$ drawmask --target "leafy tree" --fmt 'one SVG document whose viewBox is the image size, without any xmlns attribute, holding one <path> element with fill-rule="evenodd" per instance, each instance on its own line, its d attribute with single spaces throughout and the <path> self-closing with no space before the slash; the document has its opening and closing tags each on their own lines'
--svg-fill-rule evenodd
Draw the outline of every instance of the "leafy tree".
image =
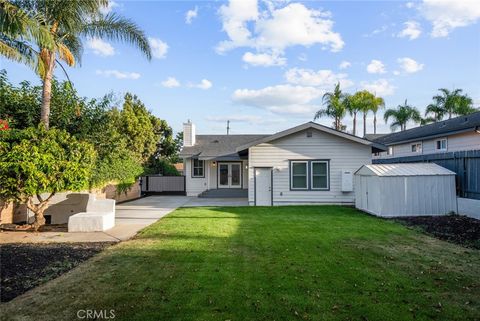
<svg viewBox="0 0 480 321">
<path fill-rule="evenodd" d="M 28 48 L 36 53 L 37 71 L 43 82 L 42 92 L 41 121 L 48 130 L 49 124 L 50 107 L 52 94 L 51 88 L 54 71 L 57 63 L 63 68 L 60 60 L 64 62 L 69 66 L 74 66 L 80 61 L 82 52 L 82 37 L 92 37 L 105 38 L 113 40 L 120 40 L 136 46 L 147 58 L 151 60 L 151 49 L 144 33 L 131 21 L 112 13 L 102 16 L 100 10 L 108 5 L 108 0 L 83 0 L 79 1 L 63 0 L 46 0 L 42 1 L 32 0 L 19 0 L 14 3 L 19 9 L 10 9 L 9 12 L 16 11 L 15 18 L 21 13 L 22 17 L 26 15 L 31 19 L 37 18 L 43 28 L 48 29 L 49 37 L 54 43 L 47 46 L 44 41 L 39 41 L 35 36 L 28 44 Z M 18 19 L 11 18 L 3 20 L 7 30 L 16 29 L 12 26 Z M 4 35 L 8 41 L 14 41 L 18 38 L 17 33 L 11 32 Z"/>
<path fill-rule="evenodd" d="M 333 92 L 328 92 L 323 95 L 322 99 L 323 105 L 326 107 L 316 112 L 314 119 L 315 120 L 323 116 L 334 118 L 334 128 L 337 130 L 342 130 L 342 126 L 341 121 L 345 115 L 347 111 L 347 106 L 345 96 L 342 92 L 340 88 L 340 84 L 338 82 L 335 87 Z"/>
<path fill-rule="evenodd" d="M 152 157 L 149 161 L 145 171 L 145 174 L 160 174 L 166 176 L 180 176 L 180 173 L 178 171 L 171 162 L 165 159 L 161 158 L 156 158 Z"/>
<path fill-rule="evenodd" d="M 18 201 L 26 204 L 29 209 L 35 213 L 35 222 L 31 225 L 36 231 L 45 224 L 44 211 L 48 208 L 50 199 L 58 192 L 67 191 L 78 191 L 87 188 L 91 177 L 96 155 L 93 146 L 88 143 L 79 141 L 65 131 L 56 129 L 46 130 L 42 125 L 38 128 L 29 128 L 25 130 L 9 130 L 0 132 L 0 180 L 2 184 L 0 191 L 0 197 L 8 201 Z M 34 199 L 35 195 L 39 203 L 37 204 Z M 43 197 L 44 192 L 49 196 Z"/>
<path fill-rule="evenodd" d="M 404 105 L 400 105 L 395 109 L 388 109 L 384 114 L 384 119 L 386 124 L 390 118 L 394 119 L 390 126 L 393 132 L 396 128 L 400 127 L 401 131 L 406 130 L 406 126 L 409 121 L 414 121 L 412 122 L 418 123 L 422 120 L 418 109 L 412 106 L 408 105 L 407 101 L 406 99 Z"/>
</svg>

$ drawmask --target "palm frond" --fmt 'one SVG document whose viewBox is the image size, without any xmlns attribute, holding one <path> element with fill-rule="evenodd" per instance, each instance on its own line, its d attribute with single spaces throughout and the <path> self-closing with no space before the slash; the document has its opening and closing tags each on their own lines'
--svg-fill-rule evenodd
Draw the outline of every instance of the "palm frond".
<svg viewBox="0 0 480 321">
<path fill-rule="evenodd" d="M 114 13 L 110 13 L 104 17 L 100 17 L 84 25 L 82 32 L 83 35 L 90 37 L 106 38 L 115 41 L 122 41 L 134 45 L 150 60 L 152 56 L 152 54 L 150 46 L 146 36 L 142 30 L 133 22 Z"/>
</svg>

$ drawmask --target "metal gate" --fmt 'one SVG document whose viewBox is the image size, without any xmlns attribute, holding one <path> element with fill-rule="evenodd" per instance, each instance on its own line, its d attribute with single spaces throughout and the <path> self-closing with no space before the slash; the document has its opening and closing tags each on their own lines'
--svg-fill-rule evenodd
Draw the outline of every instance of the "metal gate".
<svg viewBox="0 0 480 321">
<path fill-rule="evenodd" d="M 142 194 L 151 195 L 186 195 L 185 183 L 185 176 L 167 176 L 150 175 L 141 177 L 141 188 Z"/>
</svg>

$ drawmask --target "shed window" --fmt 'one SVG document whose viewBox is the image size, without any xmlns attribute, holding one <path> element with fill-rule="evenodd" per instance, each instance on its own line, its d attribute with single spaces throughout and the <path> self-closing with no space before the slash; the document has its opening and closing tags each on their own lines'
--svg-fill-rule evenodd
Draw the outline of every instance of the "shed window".
<svg viewBox="0 0 480 321">
<path fill-rule="evenodd" d="M 294 189 L 306 189 L 308 188 L 307 173 L 307 168 L 308 162 L 304 161 L 292 161 L 291 166 L 291 188 Z"/>
<path fill-rule="evenodd" d="M 312 189 L 328 189 L 328 161 L 312 161 L 311 164 L 311 175 Z"/>
<path fill-rule="evenodd" d="M 204 177 L 204 160 L 194 159 L 193 160 L 193 166 L 192 177 Z"/>
<path fill-rule="evenodd" d="M 420 143 L 416 143 L 411 145 L 411 151 L 415 153 L 421 153 L 422 149 L 422 144 Z"/>
<path fill-rule="evenodd" d="M 447 139 L 445 138 L 443 139 L 437 140 L 436 143 L 436 150 L 447 150 Z"/>
</svg>

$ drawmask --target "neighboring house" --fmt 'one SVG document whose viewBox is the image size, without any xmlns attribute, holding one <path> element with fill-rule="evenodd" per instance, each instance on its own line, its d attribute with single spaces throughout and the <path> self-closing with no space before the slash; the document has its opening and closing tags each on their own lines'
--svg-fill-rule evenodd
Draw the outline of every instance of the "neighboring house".
<svg viewBox="0 0 480 321">
<path fill-rule="evenodd" d="M 176 170 L 177 170 L 179 174 L 183 176 L 184 174 L 184 164 L 182 163 L 176 163 L 174 164 L 173 164 Z"/>
<path fill-rule="evenodd" d="M 407 130 L 390 134 L 376 135 L 365 135 L 366 139 L 388 146 L 388 150 L 384 152 L 376 152 L 372 158 L 377 159 L 394 158 L 451 152 L 474 150 L 480 150 L 480 111 L 472 114 L 417 127 Z"/>
<path fill-rule="evenodd" d="M 457 174 L 456 181 L 457 193 L 458 197 L 480 200 L 480 111 L 472 114 L 438 122 L 395 133 L 374 137 L 367 134 L 366 138 L 380 144 L 387 146 L 387 151 L 374 153 L 373 158 L 373 164 L 424 162 L 433 162 L 450 170 Z"/>
<path fill-rule="evenodd" d="M 189 122 L 184 124 L 184 147 L 179 155 L 184 159 L 186 182 L 186 193 L 190 196 L 204 196 L 219 190 L 228 196 L 228 191 L 243 190 L 248 199 L 250 205 L 326 204 L 354 204 L 353 181 L 353 173 L 365 164 L 371 164 L 372 152 L 385 151 L 385 146 L 311 122 L 271 135 L 196 135 L 194 123 Z"/>
</svg>

